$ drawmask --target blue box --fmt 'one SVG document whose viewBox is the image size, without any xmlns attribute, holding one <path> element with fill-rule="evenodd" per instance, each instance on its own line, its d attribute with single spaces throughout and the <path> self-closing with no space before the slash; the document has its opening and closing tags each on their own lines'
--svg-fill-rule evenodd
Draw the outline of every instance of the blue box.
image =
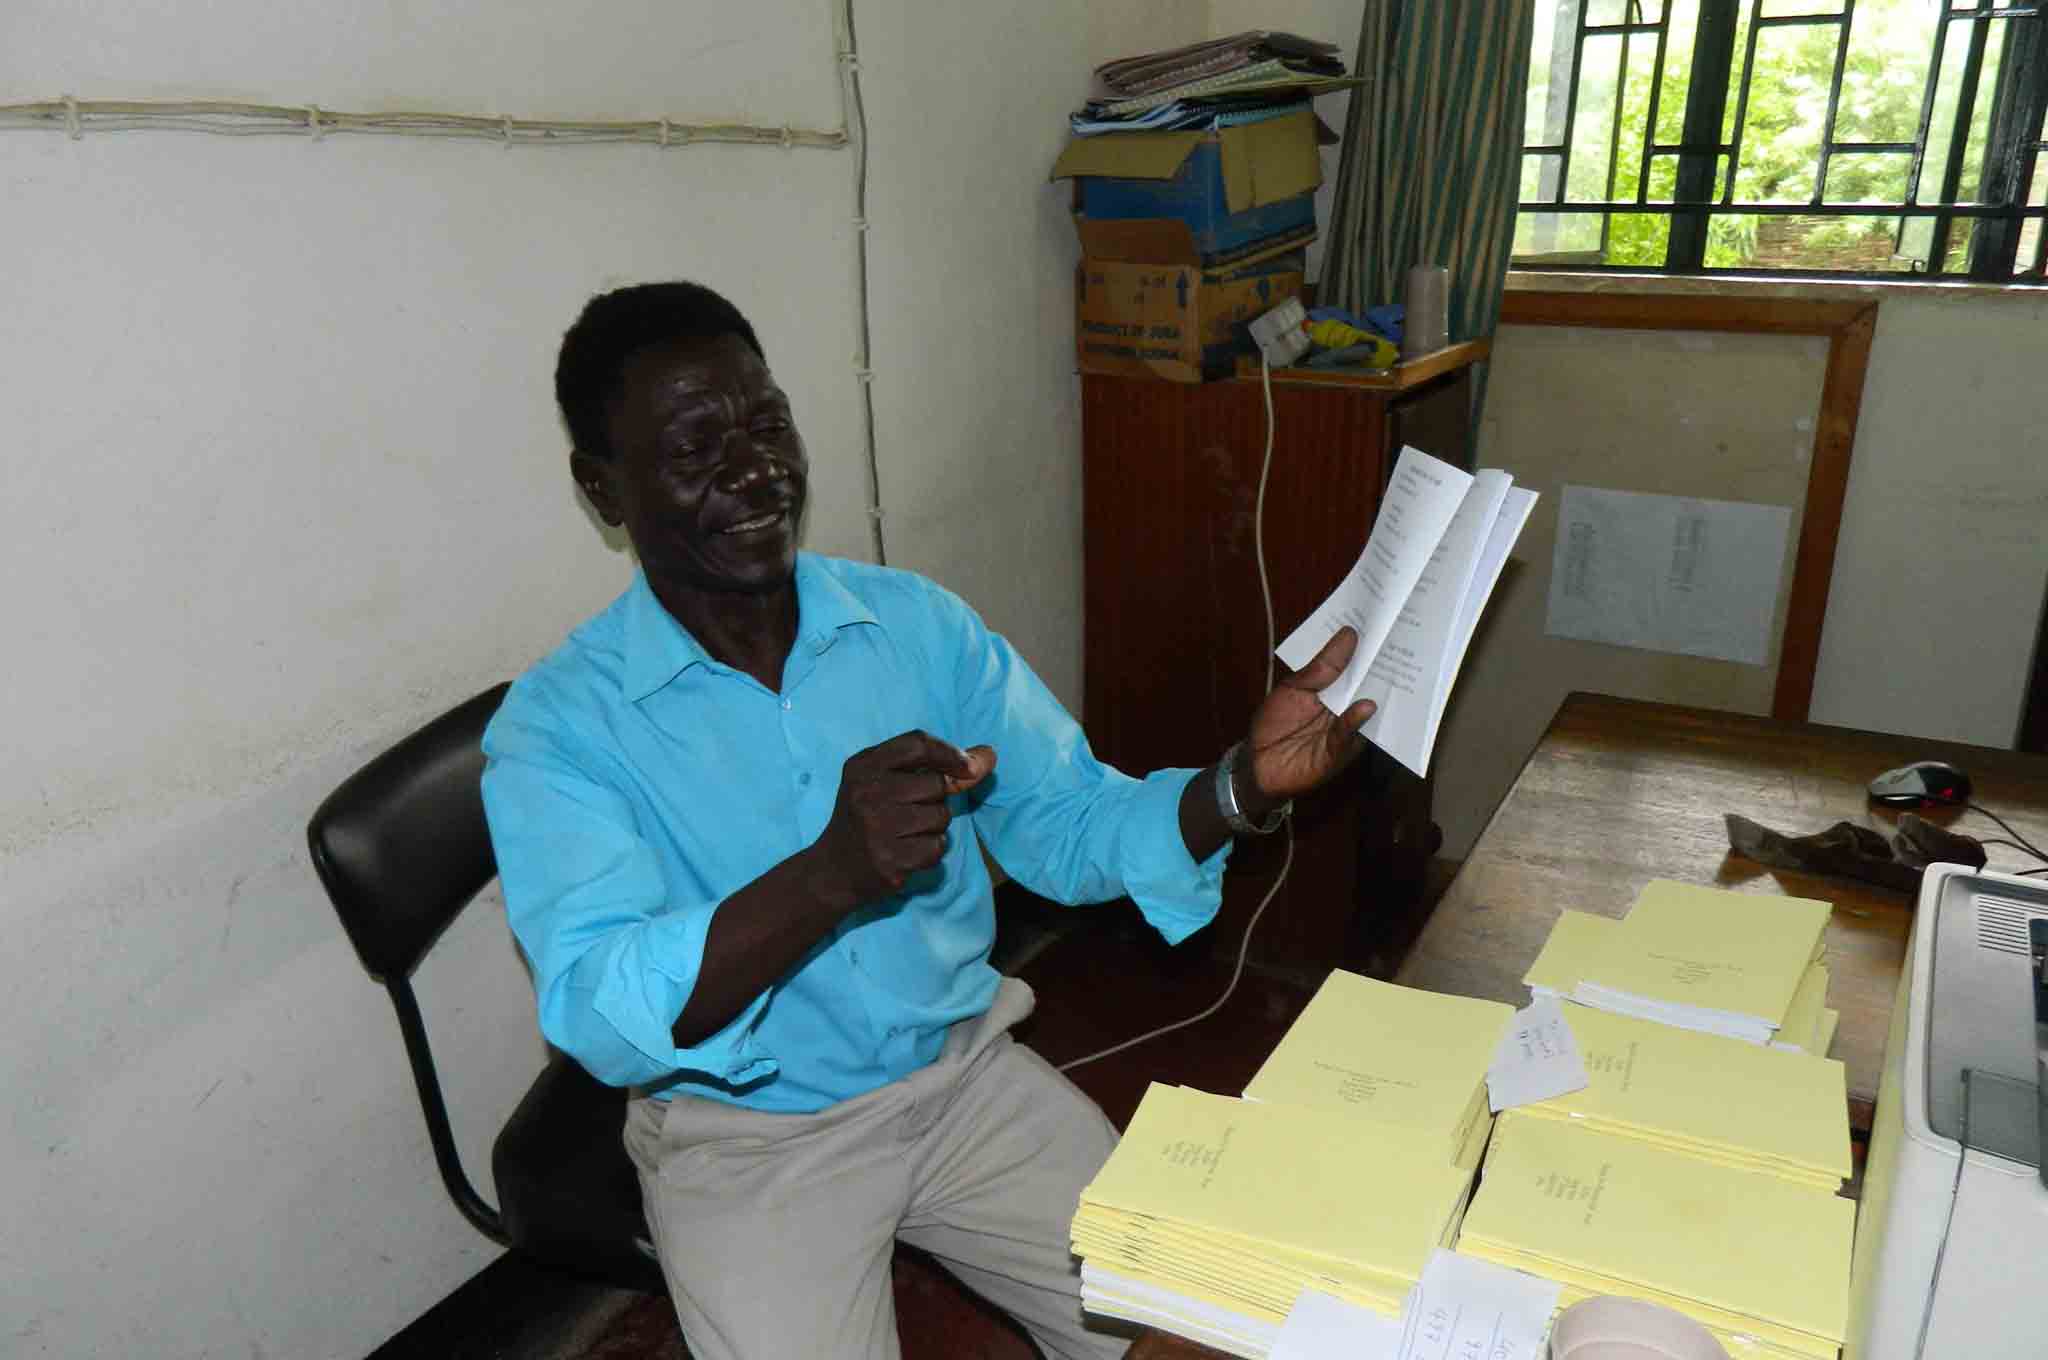
<svg viewBox="0 0 2048 1360">
<path fill-rule="evenodd" d="M 1306 242 L 1315 235 L 1314 191 L 1322 180 L 1317 119 L 1304 111 L 1268 121 L 1206 132 L 1108 133 L 1074 138 L 1054 168 L 1053 177 L 1074 180 L 1076 226 L 1085 255 L 1097 259 L 1218 266 Z"/>
<path fill-rule="evenodd" d="M 1091 224 L 1166 219 L 1187 226 L 1197 258 L 1204 265 L 1225 261 L 1266 242 L 1316 230 L 1314 190 L 1237 212 L 1230 211 L 1225 199 L 1220 147 L 1210 144 L 1198 147 L 1172 179 L 1163 181 L 1094 176 L 1078 182 L 1078 217 Z M 1104 252 L 1090 247 L 1088 237 L 1115 239 L 1115 232 L 1083 232 L 1084 253 L 1100 258 Z"/>
</svg>

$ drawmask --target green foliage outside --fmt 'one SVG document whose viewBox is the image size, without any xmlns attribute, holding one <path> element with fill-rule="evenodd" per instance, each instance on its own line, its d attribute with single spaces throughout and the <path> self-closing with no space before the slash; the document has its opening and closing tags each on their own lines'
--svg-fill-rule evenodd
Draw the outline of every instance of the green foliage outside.
<svg viewBox="0 0 2048 1360">
<path fill-rule="evenodd" d="M 1805 206 L 1813 197 L 1837 52 L 1838 24 L 1766 28 L 1759 33 L 1734 189 L 1734 201 Z M 1932 53 L 1937 10 L 1925 0 L 1858 0 L 1844 68 L 1835 129 L 1838 143 L 1912 142 L 1916 138 Z M 1619 36 L 1589 38 L 1581 68 L 1566 201 L 1623 201 L 1637 197 L 1654 70 L 1655 35 L 1633 35 L 1624 54 Z M 1902 223 L 1894 216 L 1817 218 L 1788 212 L 1787 219 L 1724 213 L 1709 218 L 1707 267 L 1901 268 L 1890 257 Z M 1594 215 L 1559 214 L 1519 235 L 1518 251 L 1598 247 L 1605 264 L 1655 266 L 1663 264 L 1671 224 L 1662 213 L 1610 215 L 1603 247 Z M 1911 153 L 1836 153 L 1822 200 L 1828 204 L 1897 203 L 1905 200 Z M 1675 0 L 1656 116 L 1658 143 L 1679 142 L 1690 80 L 1695 3 Z M 1918 201 L 1934 201 L 1955 112 L 1966 25 L 1952 27 L 1929 138 L 1926 177 Z M 1988 44 L 1958 198 L 1974 197 L 2000 43 Z M 1561 110 L 1549 93 L 1549 35 L 1539 32 L 1530 92 L 1530 141 L 1542 142 L 1547 117 L 1553 130 Z M 1645 198 L 1652 203 L 1671 201 L 1678 157 L 1660 154 L 1649 161 Z M 1531 157 L 1524 176 L 1524 198 L 1537 196 L 1542 170 Z M 1748 42 L 1748 3 L 1734 49 L 1737 79 Z M 1732 139 L 1738 111 L 1732 88 L 1724 115 L 1723 140 Z M 1968 231 L 1954 231 L 1951 252 L 1967 249 Z M 1906 250 L 1929 232 L 1908 225 Z M 1618 85 L 1621 99 L 1618 137 L 1613 108 Z M 1537 24 L 1548 24 L 1555 6 L 1545 5 Z"/>
</svg>

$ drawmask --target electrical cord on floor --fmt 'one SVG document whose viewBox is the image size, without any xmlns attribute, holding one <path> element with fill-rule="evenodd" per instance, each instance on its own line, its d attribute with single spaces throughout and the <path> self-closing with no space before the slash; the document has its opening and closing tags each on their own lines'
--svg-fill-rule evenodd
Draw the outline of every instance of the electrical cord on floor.
<svg viewBox="0 0 2048 1360">
<path fill-rule="evenodd" d="M 1162 1035 L 1193 1025 L 1219 1011 L 1236 991 L 1248 954 L 1249 942 L 1260 919 L 1286 881 L 1296 849 L 1291 818 L 1283 824 L 1284 850 L 1280 871 L 1245 925 L 1229 982 L 1215 1001 L 1198 1013 L 1060 1065 L 1057 1070 L 1065 1072 L 1131 1048 Z M 1274 682 L 1275 630 L 1272 598 L 1263 543 L 1263 511 L 1273 455 L 1276 428 L 1269 364 L 1262 353 L 1261 376 L 1266 418 L 1266 439 L 1255 504 L 1254 543 L 1266 630 L 1266 654 L 1265 693 L 1270 693 Z"/>
</svg>

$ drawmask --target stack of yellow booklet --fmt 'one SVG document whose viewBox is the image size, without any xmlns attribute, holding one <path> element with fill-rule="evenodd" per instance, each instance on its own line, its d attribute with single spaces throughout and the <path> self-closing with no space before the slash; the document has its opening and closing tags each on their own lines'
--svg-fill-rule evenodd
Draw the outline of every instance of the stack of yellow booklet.
<svg viewBox="0 0 2048 1360">
<path fill-rule="evenodd" d="M 1232 1317 L 1265 1325 L 1265 1345 L 1304 1288 L 1313 1288 L 1396 1317 L 1434 1249 L 1453 1240 L 1472 1174 L 1453 1165 L 1436 1135 L 1293 1105 L 1243 1100 L 1156 1084 L 1149 1088 L 1114 1154 L 1084 1191 L 1072 1227 L 1072 1249 L 1083 1259 L 1084 1303 L 1093 1311 L 1163 1326 L 1245 1355 L 1263 1355 L 1254 1327 L 1229 1327 Z"/>
<path fill-rule="evenodd" d="M 1485 1073 L 1515 1010 L 1503 1003 L 1400 987 L 1339 970 L 1332 972 L 1244 1091 L 1246 1099 L 1311 1107 L 1410 1130 L 1439 1141 L 1443 1156 L 1461 1168 L 1476 1167 L 1491 1126 Z"/>
<path fill-rule="evenodd" d="M 1831 905 L 1818 900 L 1739 893 L 1660 880 L 1648 883 L 1625 918 L 1618 921 L 1572 912 L 1564 913 L 1525 979 L 1537 995 L 1551 994 L 1601 1009 L 1759 1044 L 1774 1043 L 1822 1054 L 1834 1028 L 1824 1005 L 1827 975 L 1820 963 Z"/>
<path fill-rule="evenodd" d="M 1561 1306 L 1601 1293 L 1642 1298 L 1680 1310 L 1714 1331 L 1734 1355 L 1834 1360 L 1846 1332 L 1849 1267 L 1855 1207 L 1851 1201 L 1776 1175 L 1720 1164 L 1636 1138 L 1615 1136 L 1578 1121 L 1536 1117 L 1514 1109 L 1498 1119 L 1482 1180 L 1462 1225 L 1458 1251 L 1559 1281 L 1565 1286 Z"/>
<path fill-rule="evenodd" d="M 1588 1075 L 1586 1088 L 1518 1108 L 1527 1116 L 1574 1121 L 1597 1131 L 1631 1137 L 1727 1166 L 1761 1172 L 1832 1194 L 1852 1172 L 1845 1069 L 1838 1061 L 1744 1043 L 1578 1006 L 1567 1006 L 1567 1018 Z"/>
</svg>

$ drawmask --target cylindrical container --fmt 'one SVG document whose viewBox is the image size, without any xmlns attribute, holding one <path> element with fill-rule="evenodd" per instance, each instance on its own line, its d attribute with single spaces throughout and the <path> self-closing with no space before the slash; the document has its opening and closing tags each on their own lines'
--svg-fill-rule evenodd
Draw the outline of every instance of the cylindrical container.
<svg viewBox="0 0 2048 1360">
<path fill-rule="evenodd" d="M 1438 265 L 1416 265 L 1408 271 L 1405 279 L 1403 337 L 1400 349 L 1403 359 L 1414 359 L 1440 350 L 1448 346 L 1448 268 Z"/>
</svg>

